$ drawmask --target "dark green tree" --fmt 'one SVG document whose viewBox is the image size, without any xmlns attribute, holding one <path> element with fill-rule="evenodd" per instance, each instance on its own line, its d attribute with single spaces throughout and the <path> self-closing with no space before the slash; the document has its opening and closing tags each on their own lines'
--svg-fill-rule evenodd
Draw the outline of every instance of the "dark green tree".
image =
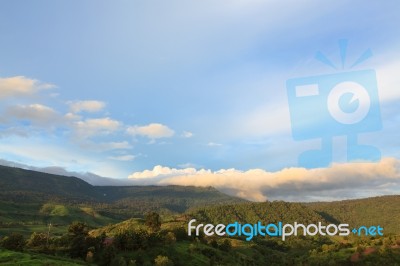
<svg viewBox="0 0 400 266">
<path fill-rule="evenodd" d="M 161 219 L 159 214 L 155 212 L 151 212 L 147 214 L 145 218 L 145 225 L 149 227 L 151 231 L 155 232 L 159 230 L 160 230 L 161 226 Z"/>
<path fill-rule="evenodd" d="M 18 233 L 13 233 L 8 236 L 4 237 L 1 242 L 1 246 L 6 249 L 19 251 L 23 250 L 25 243 L 24 236 Z"/>
<path fill-rule="evenodd" d="M 48 238 L 47 234 L 43 233 L 39 233 L 33 232 L 27 242 L 27 246 L 31 248 L 41 248 L 45 247 L 48 242 Z"/>
<path fill-rule="evenodd" d="M 70 243 L 69 248 L 69 252 L 71 257 L 79 257 L 84 259 L 86 256 L 88 247 L 86 239 L 88 237 L 88 233 L 89 229 L 85 223 L 79 222 L 74 222 L 69 226 L 68 230 L 69 242 Z"/>
</svg>

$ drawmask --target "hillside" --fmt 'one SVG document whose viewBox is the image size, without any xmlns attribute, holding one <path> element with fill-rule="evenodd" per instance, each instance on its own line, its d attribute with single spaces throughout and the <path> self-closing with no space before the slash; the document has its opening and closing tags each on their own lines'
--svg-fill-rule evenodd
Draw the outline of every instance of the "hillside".
<svg viewBox="0 0 400 266">
<path fill-rule="evenodd" d="M 220 206 L 212 206 L 190 210 L 186 214 L 187 220 L 194 218 L 199 221 L 213 223 L 228 223 L 236 221 L 248 223 L 254 223 L 258 221 L 271 222 L 276 222 L 281 221 L 289 223 L 297 222 L 308 223 L 314 223 L 320 221 L 323 223 L 347 223 L 352 227 L 379 225 L 383 227 L 385 234 L 400 234 L 400 196 L 383 196 L 363 199 L 349 200 L 330 202 L 298 203 L 294 203 L 279 201 L 260 203 L 243 203 Z"/>
<path fill-rule="evenodd" d="M 73 201 L 86 201 L 93 200 L 100 198 L 101 194 L 92 186 L 79 178 L 55 175 L 17 168 L 4 166 L 0 166 L 0 200 L 14 201 L 19 202 L 29 202 L 33 200 L 38 201 L 44 201 L 52 199 L 67 199 Z"/>
<path fill-rule="evenodd" d="M 203 208 L 199 208 L 187 212 L 186 216 L 195 218 L 199 221 L 216 224 L 219 223 L 229 223 L 237 221 L 243 223 L 256 223 L 260 221 L 267 223 L 275 223 L 280 221 L 288 223 L 299 222 L 306 223 L 325 222 L 324 218 L 311 209 L 299 203 L 292 203 L 280 201 L 273 202 L 253 203 L 243 203 L 220 206 L 211 206 Z"/>
<path fill-rule="evenodd" d="M 363 199 L 349 200 L 330 202 L 323 202 L 305 203 L 305 205 L 316 211 L 327 220 L 334 223 L 338 222 L 345 222 L 355 226 L 363 226 L 380 225 L 384 227 L 385 233 L 400 233 L 400 195 L 395 195 L 393 196 L 386 196 L 367 198 Z"/>
<path fill-rule="evenodd" d="M 142 217 L 146 212 L 155 211 L 167 215 L 185 212 L 189 208 L 219 204 L 245 202 L 244 200 L 226 195 L 211 187 L 206 188 L 171 186 L 125 186 L 121 187 L 115 186 L 93 186 L 78 178 L 50 174 L 17 168 L 0 166 L 0 223 L 18 223 L 43 224 L 50 222 L 61 224 L 66 224 L 74 220 L 80 220 L 85 221 L 94 226 L 103 225 L 113 222 L 117 222 L 134 217 Z"/>
</svg>

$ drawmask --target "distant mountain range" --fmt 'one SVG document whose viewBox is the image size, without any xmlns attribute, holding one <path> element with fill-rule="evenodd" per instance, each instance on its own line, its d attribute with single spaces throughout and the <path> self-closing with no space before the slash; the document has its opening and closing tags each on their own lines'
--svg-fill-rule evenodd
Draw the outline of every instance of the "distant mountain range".
<svg viewBox="0 0 400 266">
<path fill-rule="evenodd" d="M 133 181 L 126 179 L 124 180 L 106 177 L 100 176 L 90 172 L 77 172 L 69 171 L 62 167 L 57 166 L 43 167 L 36 167 L 6 160 L 0 158 L 0 166 L 6 166 L 16 168 L 18 168 L 56 175 L 68 176 L 72 176 L 77 177 L 83 180 L 92 185 L 105 186 L 121 185 L 119 186 L 127 185 L 133 185 Z"/>
</svg>

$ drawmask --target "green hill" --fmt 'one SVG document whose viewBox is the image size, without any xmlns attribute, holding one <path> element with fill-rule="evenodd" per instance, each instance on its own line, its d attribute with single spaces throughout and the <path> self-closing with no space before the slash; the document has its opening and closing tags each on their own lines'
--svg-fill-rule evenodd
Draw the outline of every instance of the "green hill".
<svg viewBox="0 0 400 266">
<path fill-rule="evenodd" d="M 367 198 L 363 199 L 349 200 L 330 202 L 322 202 L 306 203 L 305 205 L 316 211 L 327 220 L 331 222 L 337 222 L 348 223 L 353 226 L 360 226 L 364 225 L 366 226 L 379 225 L 384 227 L 384 233 L 400 233 L 400 197 L 398 194 L 393 196 L 386 196 Z"/>
<path fill-rule="evenodd" d="M 199 221 L 216 224 L 219 223 L 229 223 L 237 221 L 243 223 L 256 223 L 260 221 L 267 223 L 275 223 L 281 221 L 287 223 L 292 223 L 296 221 L 300 223 L 315 223 L 319 221 L 325 222 L 325 219 L 316 212 L 300 203 L 292 203 L 280 201 L 273 201 L 275 202 L 252 203 L 243 203 L 220 206 L 211 206 L 203 208 L 199 208 L 187 212 L 185 216 L 188 220 L 194 218 Z"/>
<path fill-rule="evenodd" d="M 78 178 L 50 174 L 10 167 L 0 166 L 0 224 L 10 226 L 17 224 L 32 225 L 52 223 L 65 225 L 75 220 L 84 221 L 93 226 L 98 226 L 125 220 L 134 217 L 141 217 L 149 211 L 156 211 L 164 215 L 171 215 L 184 212 L 189 208 L 219 204 L 245 202 L 244 200 L 226 195 L 211 187 L 206 188 L 173 186 L 93 186 Z"/>
<path fill-rule="evenodd" d="M 67 199 L 71 201 L 89 201 L 100 197 L 101 195 L 94 187 L 80 179 L 75 177 L 60 176 L 22 169 L 4 166 L 0 166 L 0 200 L 7 201 L 21 202 L 42 201 L 46 201 L 52 199 Z"/>
</svg>

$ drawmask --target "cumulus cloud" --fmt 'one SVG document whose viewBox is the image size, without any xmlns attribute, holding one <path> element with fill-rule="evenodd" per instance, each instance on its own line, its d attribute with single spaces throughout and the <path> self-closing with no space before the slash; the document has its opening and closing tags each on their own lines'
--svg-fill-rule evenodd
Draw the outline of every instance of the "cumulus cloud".
<svg viewBox="0 0 400 266">
<path fill-rule="evenodd" d="M 195 186 L 212 186 L 228 194 L 256 201 L 263 201 L 269 199 L 277 199 L 299 201 L 330 200 L 400 193 L 400 161 L 393 158 L 386 158 L 377 163 L 351 163 L 335 164 L 328 168 L 311 169 L 297 168 L 288 168 L 275 172 L 270 172 L 259 169 L 253 169 L 246 171 L 242 171 L 234 169 L 222 169 L 217 171 L 205 170 L 197 170 L 193 168 L 179 169 L 157 166 L 152 170 L 147 170 L 131 174 L 129 178 L 136 180 L 145 180 L 147 184 Z"/>
<path fill-rule="evenodd" d="M 23 76 L 14 76 L 16 77 L 0 78 L 0 99 L 4 99 L 9 97 L 13 97 L 26 96 L 32 95 L 40 90 L 53 88 L 56 87 L 52 84 L 46 83 L 42 83 L 39 81 L 34 79 L 30 79 Z"/>
<path fill-rule="evenodd" d="M 147 137 L 151 139 L 166 138 L 171 137 L 174 135 L 174 131 L 168 127 L 164 125 L 157 123 L 151 123 L 151 124 L 144 126 L 132 126 L 127 128 L 127 133 L 133 136 L 140 135 L 138 136 L 143 136 Z"/>
<path fill-rule="evenodd" d="M 136 172 L 130 175 L 128 178 L 137 179 L 143 179 L 159 177 L 167 177 L 185 175 L 194 175 L 206 170 L 202 170 L 198 171 L 194 168 L 177 169 L 175 168 L 164 167 L 160 165 L 156 165 L 152 170 L 145 170 L 142 172 Z"/>
<path fill-rule="evenodd" d="M 68 102 L 68 103 L 70 107 L 70 111 L 73 113 L 78 113 L 83 111 L 87 112 L 91 112 L 91 113 L 100 111 L 101 110 L 105 107 L 106 104 L 104 102 L 93 100 L 89 100 L 85 101 L 78 101 Z"/>
<path fill-rule="evenodd" d="M 5 114 L 2 119 L 5 120 L 16 119 L 20 120 L 27 121 L 35 125 L 44 125 L 48 126 L 53 125 L 59 123 L 62 118 L 55 110 L 47 106 L 39 104 L 32 104 L 30 105 L 19 105 L 11 106 L 6 109 Z"/>
<path fill-rule="evenodd" d="M 79 121 L 74 123 L 76 134 L 78 137 L 83 138 L 87 138 L 96 135 L 106 135 L 111 133 L 114 132 L 120 128 L 121 124 L 120 122 L 106 117 L 107 118 L 87 119 L 83 121 Z"/>
</svg>

